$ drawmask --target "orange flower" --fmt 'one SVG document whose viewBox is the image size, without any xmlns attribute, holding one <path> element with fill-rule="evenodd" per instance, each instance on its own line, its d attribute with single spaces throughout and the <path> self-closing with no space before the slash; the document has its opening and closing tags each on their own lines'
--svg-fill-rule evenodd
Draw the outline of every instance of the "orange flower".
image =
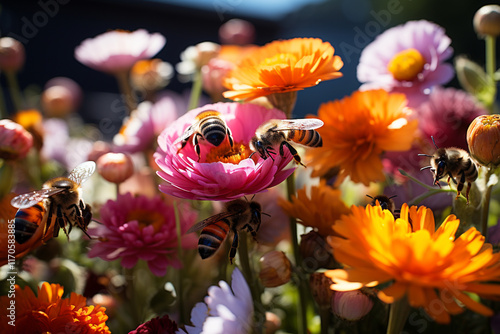
<svg viewBox="0 0 500 334">
<path fill-rule="evenodd" d="M 64 288 L 58 284 L 51 284 L 44 282 L 38 289 L 37 297 L 27 285 L 23 290 L 17 285 L 15 285 L 15 291 L 11 297 L 7 296 L 0 297 L 0 305 L 3 310 L 7 310 L 7 314 L 1 316 L 0 332 L 5 333 L 90 333 L 111 333 L 105 323 L 108 317 L 105 313 L 105 308 L 98 305 L 86 305 L 86 298 L 73 292 L 69 298 L 61 298 L 64 292 Z M 15 310 L 12 317 L 9 317 L 9 306 L 14 305 Z"/>
<path fill-rule="evenodd" d="M 410 110 L 406 106 L 406 98 L 404 94 L 396 93 L 388 93 L 383 90 L 374 90 L 370 91 L 355 92 L 352 96 L 322 104 L 318 111 L 318 117 L 326 123 L 318 131 L 323 139 L 323 147 L 307 151 L 307 165 L 314 169 L 312 176 L 323 176 L 333 168 L 338 166 L 341 170 L 335 185 L 338 185 L 348 176 L 355 182 L 367 185 L 372 182 L 385 180 L 381 158 L 381 154 L 385 151 L 406 151 L 410 149 L 418 126 L 417 120 L 409 121 Z"/>
<path fill-rule="evenodd" d="M 297 196 L 292 196 L 292 201 L 287 201 L 283 199 L 279 199 L 279 204 L 288 215 L 297 218 L 305 226 L 313 227 L 321 236 L 325 237 L 333 234 L 332 223 L 339 219 L 341 215 L 346 214 L 350 212 L 349 208 L 345 205 L 341 199 L 341 192 L 326 185 L 326 182 L 322 182 L 317 186 L 311 187 L 310 196 L 307 195 L 304 188 L 297 191 Z"/>
<path fill-rule="evenodd" d="M 333 249 L 335 258 L 346 266 L 346 270 L 332 270 L 325 273 L 334 281 L 331 289 L 339 291 L 350 291 L 366 286 L 385 285 L 378 293 L 379 299 L 386 303 L 391 303 L 406 296 L 411 307 L 423 307 L 427 313 L 439 323 L 449 323 L 451 314 L 462 313 L 464 306 L 486 316 L 493 316 L 493 311 L 484 305 L 476 301 L 464 292 L 470 292 L 486 298 L 500 295 L 500 253 L 494 253 L 491 245 L 484 242 L 485 238 L 475 228 L 471 228 L 455 239 L 455 234 L 460 222 L 454 215 L 449 215 L 436 231 L 433 211 L 424 207 L 419 208 L 403 204 L 399 219 L 395 219 L 388 210 L 382 210 L 380 206 L 352 207 L 350 215 L 345 215 L 335 223 L 333 229 L 340 237 L 332 236 L 327 239 Z"/>
<path fill-rule="evenodd" d="M 295 38 L 295 39 L 271 42 L 251 53 L 236 66 L 225 79 L 224 84 L 229 90 L 223 93 L 224 97 L 236 100 L 249 100 L 277 93 L 293 92 L 317 85 L 320 81 L 338 78 L 343 75 L 338 71 L 344 65 L 339 56 L 334 55 L 334 48 L 328 43 L 316 38 Z"/>
</svg>

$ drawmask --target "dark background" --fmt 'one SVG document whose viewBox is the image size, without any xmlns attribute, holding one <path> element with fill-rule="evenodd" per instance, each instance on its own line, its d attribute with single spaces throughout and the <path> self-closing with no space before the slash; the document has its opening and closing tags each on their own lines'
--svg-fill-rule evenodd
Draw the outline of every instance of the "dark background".
<svg viewBox="0 0 500 334">
<path fill-rule="evenodd" d="M 349 95 L 360 86 L 356 78 L 356 68 L 362 48 L 384 30 L 412 19 L 425 19 L 440 24 L 451 38 L 455 55 L 464 54 L 484 65 L 484 42 L 478 39 L 472 27 L 472 21 L 475 11 L 483 5 L 492 2 L 471 0 L 467 1 L 395 0 L 386 1 L 352 0 L 327 0 L 301 6 L 287 13 L 276 14 L 261 4 L 253 11 L 245 11 L 246 6 L 252 4 L 252 0 L 198 0 L 202 6 L 192 7 L 186 5 L 172 4 L 167 1 L 123 1 L 113 0 L 91 1 L 64 0 L 12 1 L 2 1 L 0 12 L 0 32 L 2 36 L 20 37 L 26 49 L 26 64 L 19 76 L 21 89 L 37 93 L 49 79 L 58 76 L 67 76 L 80 84 L 85 94 L 80 113 L 87 122 L 98 123 L 102 117 L 114 117 L 118 123 L 121 116 L 111 112 L 109 107 L 117 95 L 118 90 L 115 78 L 80 64 L 74 57 L 74 49 L 83 40 L 113 29 L 135 30 L 140 28 L 163 34 L 167 39 L 167 44 L 156 57 L 175 65 L 180 60 L 179 55 L 187 47 L 203 41 L 218 42 L 218 28 L 231 18 L 241 18 L 252 22 L 256 28 L 256 44 L 262 45 L 275 39 L 299 37 L 318 37 L 332 44 L 345 63 L 341 71 L 345 75 L 339 79 L 324 82 L 299 94 L 294 116 L 299 117 L 311 113 L 315 114 L 320 104 Z M 190 88 L 190 84 L 181 83 L 174 77 L 167 89 L 182 93 Z M 458 86 L 454 79 L 449 85 Z M 5 83 L 0 75 L 0 82 L 4 87 Z"/>
</svg>

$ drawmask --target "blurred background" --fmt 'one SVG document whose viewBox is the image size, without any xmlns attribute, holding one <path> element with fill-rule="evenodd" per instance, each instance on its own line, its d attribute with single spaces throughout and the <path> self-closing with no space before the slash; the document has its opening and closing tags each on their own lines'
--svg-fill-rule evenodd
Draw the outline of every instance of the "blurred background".
<svg viewBox="0 0 500 334">
<path fill-rule="evenodd" d="M 306 95 L 299 92 L 294 117 L 301 117 L 307 114 L 315 114 L 320 104 L 349 95 L 360 86 L 356 78 L 356 68 L 362 49 L 384 30 L 409 20 L 424 19 L 435 22 L 445 28 L 447 35 L 451 37 L 456 56 L 462 54 L 484 65 L 484 41 L 478 39 L 473 30 L 472 21 L 475 10 L 492 1 L 470 0 L 457 2 L 452 0 L 433 1 L 429 0 L 232 0 L 101 0 L 97 1 L 57 0 L 24 1 L 3 0 L 0 6 L 0 34 L 21 40 L 26 49 L 26 65 L 19 75 L 21 90 L 38 93 L 49 79 L 58 76 L 69 77 L 82 86 L 84 98 L 79 111 L 85 121 L 97 124 L 102 117 L 116 118 L 117 124 L 121 122 L 120 115 L 113 114 L 108 106 L 117 98 L 118 90 L 115 78 L 82 65 L 74 57 L 74 50 L 83 40 L 113 29 L 135 30 L 140 28 L 163 34 L 167 40 L 167 44 L 156 57 L 174 65 L 180 61 L 179 54 L 189 46 L 205 41 L 219 42 L 218 30 L 221 25 L 231 19 L 238 18 L 250 21 L 255 26 L 256 34 L 255 44 L 262 45 L 276 39 L 286 39 L 296 37 L 317 37 L 330 42 L 344 61 L 343 78 L 324 82 L 308 90 Z M 182 83 L 175 76 L 166 88 L 181 93 L 189 91 L 191 83 Z M 448 85 L 458 86 L 456 79 Z M 0 77 L 0 82 L 4 88 L 6 83 Z"/>
</svg>

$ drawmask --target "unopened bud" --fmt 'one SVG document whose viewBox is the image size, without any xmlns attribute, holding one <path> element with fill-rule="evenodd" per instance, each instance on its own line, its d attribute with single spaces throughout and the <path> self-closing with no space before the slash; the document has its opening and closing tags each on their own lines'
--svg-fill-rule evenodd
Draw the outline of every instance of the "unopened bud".
<svg viewBox="0 0 500 334">
<path fill-rule="evenodd" d="M 266 287 L 275 287 L 280 286 L 290 281 L 291 275 L 291 263 L 283 252 L 279 251 L 270 251 L 262 256 L 260 260 L 260 271 L 259 276 L 263 285 Z"/>
<path fill-rule="evenodd" d="M 476 32 L 481 36 L 491 36 L 496 37 L 500 35 L 500 6 L 496 5 L 487 5 L 480 8 L 475 14 L 473 20 L 473 25 Z"/>
<path fill-rule="evenodd" d="M 455 68 L 459 82 L 463 88 L 487 106 L 491 105 L 494 101 L 496 92 L 495 83 L 486 73 L 482 67 L 473 61 L 462 56 L 460 56 L 455 59 Z"/>
<path fill-rule="evenodd" d="M 300 248 L 300 253 L 303 259 L 303 264 L 307 269 L 309 271 L 313 272 L 320 268 L 331 269 L 335 268 L 335 260 L 333 256 L 331 247 L 319 233 L 315 231 L 311 231 L 306 234 L 301 235 Z"/>
<path fill-rule="evenodd" d="M 335 292 L 329 287 L 334 283 L 331 279 L 320 272 L 317 272 L 310 275 L 310 284 L 312 295 L 319 307 L 323 309 L 327 309 L 331 307 L 332 303 L 332 299 Z"/>
<path fill-rule="evenodd" d="M 25 50 L 23 44 L 16 40 L 10 37 L 4 37 L 0 39 L 0 71 L 11 71 L 16 72 L 20 70 L 24 64 L 25 60 Z"/>
<path fill-rule="evenodd" d="M 24 127 L 19 124 L 7 119 L 2 119 L 0 122 L 0 159 L 12 160 L 23 159 L 33 145 L 33 137 Z"/>
<path fill-rule="evenodd" d="M 118 184 L 123 182 L 133 175 L 134 171 L 134 166 L 132 161 L 129 155 L 122 153 L 106 153 L 99 158 L 96 163 L 98 172 L 104 179 L 110 182 Z"/>
<path fill-rule="evenodd" d="M 355 290 L 353 291 L 336 291 L 334 296 L 332 300 L 332 309 L 334 313 L 341 318 L 348 321 L 356 321 L 360 319 L 370 312 L 373 306 L 373 302 L 369 296 L 359 290 Z"/>
<path fill-rule="evenodd" d="M 470 154 L 479 165 L 495 168 L 500 164 L 500 115 L 496 114 L 491 115 L 482 115 L 475 118 L 469 126 L 466 136 Z"/>
</svg>

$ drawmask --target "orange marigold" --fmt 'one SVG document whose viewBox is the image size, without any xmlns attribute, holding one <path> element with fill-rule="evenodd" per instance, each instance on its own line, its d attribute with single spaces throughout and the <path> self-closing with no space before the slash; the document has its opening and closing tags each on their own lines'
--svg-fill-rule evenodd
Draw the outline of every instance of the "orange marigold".
<svg viewBox="0 0 500 334">
<path fill-rule="evenodd" d="M 322 81 L 341 77 L 343 73 L 337 72 L 342 68 L 343 63 L 340 57 L 334 54 L 334 48 L 329 43 L 317 38 L 294 38 L 296 39 L 275 41 L 257 49 L 240 62 L 226 77 L 224 84 L 229 90 L 223 93 L 224 97 L 235 100 L 249 100 L 277 93 L 293 92 L 316 85 Z"/>
<path fill-rule="evenodd" d="M 292 197 L 291 202 L 280 198 L 279 204 L 288 215 L 299 219 L 299 222 L 305 226 L 313 227 L 321 236 L 325 237 L 333 234 L 332 223 L 339 219 L 341 215 L 346 214 L 350 212 L 349 208 L 345 205 L 341 198 L 341 194 L 340 190 L 334 189 L 326 184 L 326 182 L 322 182 L 317 186 L 311 187 L 309 196 L 304 188 L 297 191 L 297 195 Z"/>
<path fill-rule="evenodd" d="M 352 207 L 351 214 L 342 216 L 333 227 L 334 231 L 341 236 L 332 236 L 327 238 L 336 259 L 345 265 L 347 269 L 331 270 L 324 273 L 335 282 L 330 288 L 339 291 L 355 290 L 365 286 L 375 286 L 380 284 L 384 286 L 378 293 L 379 299 L 388 304 L 406 297 L 411 307 L 423 307 L 426 312 L 439 323 L 449 323 L 450 315 L 461 313 L 465 307 L 486 316 L 493 316 L 493 311 L 484 305 L 476 301 L 464 292 L 470 292 L 486 298 L 500 295 L 500 253 L 494 253 L 491 245 L 485 242 L 485 238 L 473 227 L 458 237 L 455 237 L 460 221 L 453 215 L 449 215 L 436 231 L 434 217 L 430 208 L 402 205 L 399 219 L 395 219 L 388 210 L 382 210 L 380 206 Z"/>
<path fill-rule="evenodd" d="M 350 96 L 342 99 L 325 103 L 321 105 L 318 111 L 318 117 L 326 124 L 317 130 L 323 138 L 323 147 L 308 151 L 306 155 L 308 163 L 314 170 L 311 176 L 322 176 L 328 173 L 332 168 L 339 167 L 340 171 L 336 182 L 338 186 L 348 175 L 353 182 L 369 185 L 370 182 L 383 181 L 384 177 L 381 156 L 384 151 L 406 151 L 410 149 L 418 126 L 417 120 L 408 120 L 412 110 L 406 107 L 407 100 L 404 94 L 396 93 L 389 93 L 383 90 L 373 90 L 369 91 L 357 91 Z"/>
<path fill-rule="evenodd" d="M 105 313 L 105 308 L 98 305 L 86 305 L 86 298 L 73 292 L 69 298 L 61 298 L 64 292 L 64 288 L 58 284 L 51 284 L 44 282 L 38 289 L 37 297 L 27 285 L 24 289 L 15 284 L 15 291 L 12 296 L 4 296 L 0 297 L 0 306 L 3 310 L 7 310 L 7 314 L 2 313 L 0 327 L 0 332 L 8 334 L 11 333 L 81 333 L 92 334 L 111 333 L 105 323 L 108 317 Z M 8 313 L 12 304 L 15 312 Z M 9 317 L 10 313 L 15 316 Z"/>
</svg>

